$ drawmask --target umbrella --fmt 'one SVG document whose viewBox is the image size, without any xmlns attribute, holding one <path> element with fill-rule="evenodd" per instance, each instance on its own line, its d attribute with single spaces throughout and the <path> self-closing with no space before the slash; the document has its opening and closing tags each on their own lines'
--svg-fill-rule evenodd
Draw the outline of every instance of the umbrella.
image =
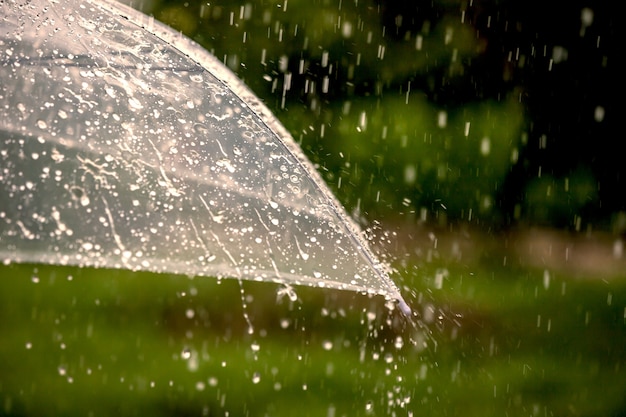
<svg viewBox="0 0 626 417">
<path fill-rule="evenodd" d="M 0 258 L 7 262 L 28 262 L 128 269 L 244 279 L 360 291 L 392 298 L 407 315 L 411 312 L 384 267 L 371 252 L 357 225 L 351 220 L 287 132 L 265 106 L 224 65 L 192 41 L 135 10 L 112 1 L 11 1 L 0 3 Z"/>
</svg>

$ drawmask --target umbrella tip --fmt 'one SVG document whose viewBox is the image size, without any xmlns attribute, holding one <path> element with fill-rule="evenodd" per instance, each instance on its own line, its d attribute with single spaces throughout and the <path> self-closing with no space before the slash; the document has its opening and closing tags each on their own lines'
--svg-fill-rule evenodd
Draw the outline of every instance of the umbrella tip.
<svg viewBox="0 0 626 417">
<path fill-rule="evenodd" d="M 397 305 L 400 310 L 408 317 L 412 317 L 412 310 L 408 304 L 406 302 L 401 296 L 398 296 L 397 300 L 398 304 Z"/>
</svg>

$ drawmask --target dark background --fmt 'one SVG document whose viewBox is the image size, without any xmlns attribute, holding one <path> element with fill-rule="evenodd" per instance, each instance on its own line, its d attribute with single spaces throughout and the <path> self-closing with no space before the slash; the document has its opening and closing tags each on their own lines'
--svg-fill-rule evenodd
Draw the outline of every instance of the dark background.
<svg viewBox="0 0 626 417">
<path fill-rule="evenodd" d="M 618 13 L 615 2 L 466 1 L 337 1 L 321 0 L 304 3 L 263 1 L 163 2 L 146 11 L 186 33 L 227 63 L 285 124 L 347 208 L 354 213 L 366 212 L 369 218 L 404 217 L 415 220 L 426 210 L 428 220 L 444 225 L 453 222 L 477 223 L 498 229 L 524 224 L 548 226 L 577 231 L 601 229 L 623 234 L 625 227 L 626 196 L 620 139 L 614 126 L 617 109 L 618 63 L 616 58 Z M 474 105 L 491 101 L 504 103 L 506 98 L 517 97 L 523 111 L 522 142 L 517 159 L 502 173 L 480 176 L 494 167 L 497 161 L 482 161 L 472 153 L 464 156 L 458 146 L 433 148 L 419 167 L 432 160 L 452 167 L 461 179 L 441 181 L 433 169 L 423 168 L 417 184 L 404 184 L 400 167 L 413 158 L 392 142 L 383 143 L 373 134 L 359 138 L 339 127 L 349 116 L 341 111 L 348 100 L 354 108 L 371 110 L 387 106 L 390 98 L 402 99 L 410 82 L 411 91 L 421 94 L 430 106 L 457 115 Z M 473 43 L 454 63 L 441 38 L 442 28 L 450 23 Z M 341 27 L 324 26 L 322 19 L 345 19 L 356 16 L 354 37 L 341 37 Z M 436 140 L 459 140 L 460 131 L 433 134 Z M 423 33 L 426 49 L 415 53 L 414 38 Z M 487 192 L 494 202 L 486 209 L 481 208 L 480 200 Z M 349 68 L 358 53 L 362 63 L 352 75 Z M 285 92 L 282 74 L 291 73 L 291 87 Z M 386 47 L 385 59 L 375 59 L 380 44 Z M 322 64 L 322 49 L 328 53 L 330 66 Z M 592 12 L 591 24 L 583 24 L 582 15 Z M 398 118 L 412 119 L 412 112 L 404 109 Z M 324 77 L 329 79 L 328 90 L 319 93 Z M 368 30 L 373 33 L 373 42 L 364 40 Z M 308 89 L 313 81 L 318 85 L 315 93 Z M 326 125 L 325 135 L 320 135 L 319 125 Z M 303 60 L 307 64 L 303 73 L 298 67 Z M 415 107 L 415 112 L 424 112 L 425 107 Z M 250 16 L 242 18 L 245 9 Z"/>
</svg>

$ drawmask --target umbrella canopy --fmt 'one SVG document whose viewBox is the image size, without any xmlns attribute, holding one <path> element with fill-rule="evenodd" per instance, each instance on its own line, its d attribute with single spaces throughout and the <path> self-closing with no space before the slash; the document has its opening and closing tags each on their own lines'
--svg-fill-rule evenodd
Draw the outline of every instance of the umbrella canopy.
<svg viewBox="0 0 626 417">
<path fill-rule="evenodd" d="M 373 256 L 355 223 L 349 218 L 285 129 L 261 102 L 227 68 L 195 43 L 147 16 L 115 2 L 35 0 L 31 2 L 11 1 L 0 3 L 0 258 L 7 262 L 34 262 L 131 269 L 269 281 L 362 291 L 398 300 L 402 311 L 410 311 L 382 265 Z"/>
</svg>

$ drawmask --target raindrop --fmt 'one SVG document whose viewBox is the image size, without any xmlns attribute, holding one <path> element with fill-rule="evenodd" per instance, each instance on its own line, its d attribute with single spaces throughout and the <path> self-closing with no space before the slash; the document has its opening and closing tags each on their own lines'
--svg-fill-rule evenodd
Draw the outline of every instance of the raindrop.
<svg viewBox="0 0 626 417">
<path fill-rule="evenodd" d="M 429 367 L 425 364 L 421 364 L 419 369 L 418 376 L 420 380 L 425 380 L 427 376 L 428 368 Z"/>
<path fill-rule="evenodd" d="M 624 244 L 623 240 L 619 239 L 616 239 L 613 244 L 613 248 L 612 252 L 615 259 L 620 259 L 623 257 L 624 251 Z"/>
<path fill-rule="evenodd" d="M 480 148 L 480 152 L 483 156 L 487 156 L 490 154 L 491 146 L 491 142 L 489 138 L 488 137 L 484 137 L 481 141 Z"/>
<path fill-rule="evenodd" d="M 447 113 L 444 111 L 440 111 L 437 116 L 437 126 L 440 128 L 445 128 L 447 125 Z"/>
<path fill-rule="evenodd" d="M 592 9 L 586 7 L 581 10 L 581 20 L 583 27 L 587 27 L 590 26 L 593 22 L 594 17 L 594 13 Z"/>
<path fill-rule="evenodd" d="M 344 21 L 342 27 L 342 36 L 346 38 L 350 38 L 352 35 L 353 31 L 353 27 L 352 23 L 348 21 Z"/>
<path fill-rule="evenodd" d="M 366 131 L 367 127 L 367 113 L 365 112 L 361 112 L 359 118 L 359 123 L 357 129 L 359 132 L 363 132 Z"/>
<path fill-rule="evenodd" d="M 252 377 L 252 381 L 254 384 L 258 384 L 260 382 L 261 378 L 261 376 L 259 372 L 254 372 L 253 376 Z"/>
<path fill-rule="evenodd" d="M 324 68 L 328 66 L 329 56 L 329 52 L 325 50 L 322 54 L 321 65 Z"/>
<path fill-rule="evenodd" d="M 404 177 L 405 183 L 410 185 L 415 183 L 415 182 L 417 178 L 417 171 L 416 166 L 411 164 L 412 165 L 406 165 L 405 168 L 404 173 Z"/>
<path fill-rule="evenodd" d="M 437 289 L 442 289 L 443 285 L 444 279 L 448 277 L 449 273 L 447 269 L 437 269 L 436 274 L 435 272 L 434 287 Z"/>
<path fill-rule="evenodd" d="M 131 109 L 135 110 L 139 110 L 143 109 L 143 106 L 141 102 L 137 99 L 133 97 L 130 97 L 128 100 L 129 104 Z"/>
<path fill-rule="evenodd" d="M 279 59 L 279 71 L 284 73 L 285 72 L 287 71 L 288 67 L 288 56 L 286 55 L 282 55 Z"/>
<path fill-rule="evenodd" d="M 277 299 L 280 300 L 285 296 L 289 297 L 288 298 L 291 302 L 295 302 L 298 298 L 297 294 L 291 285 L 285 284 L 284 284 L 278 289 L 277 294 Z"/>
<path fill-rule="evenodd" d="M 182 350 L 181 355 L 181 357 L 185 360 L 186 360 L 190 359 L 192 355 L 192 350 L 187 347 L 186 347 Z"/>
<path fill-rule="evenodd" d="M 605 116 L 605 110 L 603 106 L 596 106 L 594 112 L 594 120 L 599 123 L 603 121 Z"/>
<path fill-rule="evenodd" d="M 568 57 L 568 50 L 562 46 L 557 45 L 553 47 L 552 56 L 552 61 L 556 64 L 566 61 Z"/>
<path fill-rule="evenodd" d="M 396 349 L 400 349 L 403 347 L 404 343 L 404 341 L 402 337 L 401 336 L 397 336 L 395 340 L 394 345 Z"/>
<path fill-rule="evenodd" d="M 543 283 L 544 289 L 548 289 L 550 285 L 550 274 L 548 270 L 544 270 L 543 277 Z"/>
</svg>

